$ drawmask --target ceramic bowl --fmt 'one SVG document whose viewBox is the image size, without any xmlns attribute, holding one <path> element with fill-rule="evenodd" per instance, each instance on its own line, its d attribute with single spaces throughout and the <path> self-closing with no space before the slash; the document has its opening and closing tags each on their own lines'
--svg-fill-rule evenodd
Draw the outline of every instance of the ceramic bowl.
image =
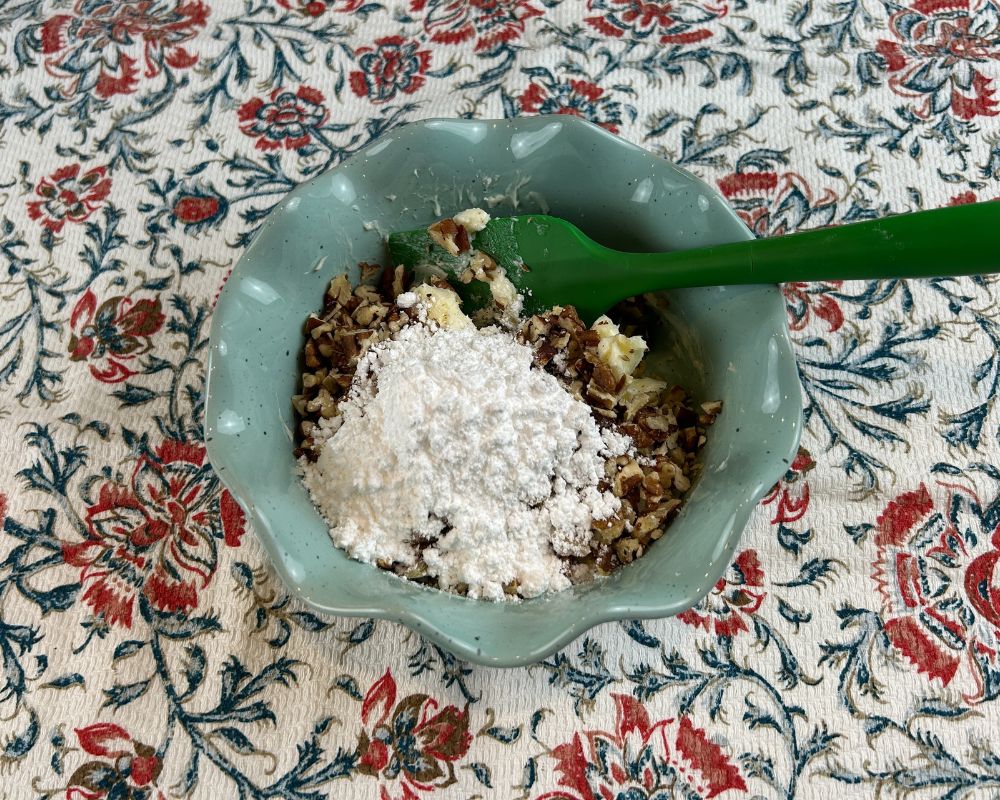
<svg viewBox="0 0 1000 800">
<path fill-rule="evenodd" d="M 211 463 L 251 520 L 279 575 L 294 594 L 318 611 L 336 615 L 375 617 L 399 622 L 465 659 L 487 665 L 514 666 L 538 661 L 601 622 L 675 615 L 700 601 L 724 573 L 754 505 L 786 470 L 797 448 L 801 422 L 801 395 L 781 297 L 777 286 L 721 287 L 669 292 L 669 309 L 650 356 L 657 370 L 691 388 L 699 401 L 721 399 L 725 406 L 701 455 L 705 470 L 667 533 L 645 556 L 606 580 L 529 601 L 496 604 L 468 599 L 421 587 L 349 558 L 332 544 L 326 527 L 299 482 L 293 456 L 291 395 L 295 392 L 302 320 L 320 307 L 324 289 L 334 275 L 346 271 L 355 279 L 358 261 L 384 262 L 383 233 L 427 225 L 444 214 L 481 204 L 497 215 L 545 211 L 572 221 L 599 242 L 615 248 L 654 251 L 720 244 L 752 236 L 715 190 L 678 167 L 576 117 L 556 116 L 493 121 L 427 120 L 396 129 L 340 165 L 296 188 L 277 206 L 235 268 L 222 293 L 212 321 L 206 411 L 206 439 Z"/>
</svg>

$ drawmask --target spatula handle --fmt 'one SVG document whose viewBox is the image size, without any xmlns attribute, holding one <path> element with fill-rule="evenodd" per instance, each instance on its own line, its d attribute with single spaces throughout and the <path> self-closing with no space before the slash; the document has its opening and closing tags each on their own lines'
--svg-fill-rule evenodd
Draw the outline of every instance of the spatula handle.
<svg viewBox="0 0 1000 800">
<path fill-rule="evenodd" d="M 1000 271 L 1000 204 L 984 203 L 946 208 L 923 214 L 907 214 L 755 241 L 750 248 L 750 269 L 755 282 L 772 282 L 934 277 L 986 273 Z"/>
<path fill-rule="evenodd" d="M 751 241 L 673 253 L 665 261 L 663 255 L 648 254 L 632 261 L 639 254 L 630 254 L 627 266 L 636 268 L 635 278 L 648 283 L 647 290 L 711 285 L 889 278 L 935 277 L 1000 272 L 1000 202 L 988 202 L 897 216 Z M 653 288 L 656 259 L 659 259 L 660 284 Z"/>
</svg>

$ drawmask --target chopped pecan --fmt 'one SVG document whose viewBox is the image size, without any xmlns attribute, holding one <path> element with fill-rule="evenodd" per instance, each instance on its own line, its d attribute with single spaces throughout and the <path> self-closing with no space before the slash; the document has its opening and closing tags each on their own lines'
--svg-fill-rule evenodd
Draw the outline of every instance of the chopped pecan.
<svg viewBox="0 0 1000 800">
<path fill-rule="evenodd" d="M 679 471 L 674 477 L 674 487 L 681 493 L 687 492 L 690 488 L 691 484 L 690 480 L 687 475 Z"/>
<path fill-rule="evenodd" d="M 598 361 L 594 366 L 594 368 L 591 380 L 600 389 L 609 394 L 617 395 L 618 381 L 615 377 L 611 369 L 602 361 Z"/>
<path fill-rule="evenodd" d="M 346 274 L 339 274 L 333 278 L 327 291 L 327 296 L 334 302 L 339 305 L 343 305 L 347 302 L 351 295 L 351 286 Z"/>
<path fill-rule="evenodd" d="M 591 381 L 587 386 L 585 393 L 587 399 L 591 406 L 604 410 L 608 410 L 613 409 L 616 403 L 616 396 L 608 392 L 602 390 L 595 382 Z"/>
<path fill-rule="evenodd" d="M 460 254 L 466 252 L 471 248 L 468 232 L 464 227 L 459 226 L 455 237 L 455 243 Z"/>
<path fill-rule="evenodd" d="M 376 284 L 378 279 L 381 275 L 382 271 L 382 267 L 378 264 L 366 262 L 359 262 L 360 283 L 372 285 Z"/>
<path fill-rule="evenodd" d="M 635 538 L 629 537 L 622 537 L 615 542 L 613 546 L 620 562 L 624 564 L 630 563 L 643 554 L 643 547 Z"/>
<path fill-rule="evenodd" d="M 701 408 L 704 415 L 714 420 L 721 411 L 722 407 L 722 401 L 712 401 L 712 402 L 701 403 Z"/>
<path fill-rule="evenodd" d="M 618 497 L 623 497 L 643 481 L 644 474 L 641 467 L 633 460 L 629 458 L 629 462 L 614 476 L 614 484 L 613 482 L 614 494 Z"/>
<path fill-rule="evenodd" d="M 644 471 L 642 482 L 642 488 L 647 495 L 654 498 L 658 498 L 664 494 L 663 488 L 659 474 L 655 471 Z"/>
<path fill-rule="evenodd" d="M 625 529 L 626 523 L 624 518 L 617 514 L 605 520 L 595 520 L 592 525 L 592 529 L 598 542 L 607 544 L 612 542 L 621 536 Z"/>
<path fill-rule="evenodd" d="M 545 366 L 554 358 L 558 351 L 551 345 L 547 343 L 543 343 L 535 350 L 534 359 L 536 364 L 543 367 Z"/>
<path fill-rule="evenodd" d="M 448 218 L 435 223 L 428 227 L 427 231 L 432 241 L 453 256 L 458 256 L 461 251 L 457 239 L 460 230 L 465 231 L 452 220 L 454 219 Z M 466 236 L 466 246 L 468 246 L 467 234 Z"/>
</svg>

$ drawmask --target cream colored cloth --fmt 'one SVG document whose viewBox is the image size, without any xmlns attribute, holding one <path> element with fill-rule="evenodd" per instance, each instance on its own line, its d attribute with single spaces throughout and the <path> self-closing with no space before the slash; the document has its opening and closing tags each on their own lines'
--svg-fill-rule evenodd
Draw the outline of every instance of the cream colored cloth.
<svg viewBox="0 0 1000 800">
<path fill-rule="evenodd" d="M 0 543 L 0 794 L 13 798 L 464 798 L 871 797 L 880 791 L 923 797 L 995 797 L 1000 788 L 1000 700 L 1000 482 L 996 394 L 1000 332 L 993 279 L 785 286 L 809 418 L 800 456 L 754 516 L 728 575 L 699 607 L 675 619 L 599 627 L 536 667 L 507 671 L 470 667 L 394 624 L 317 617 L 288 598 L 239 511 L 208 467 L 200 438 L 205 344 L 214 297 L 262 218 L 289 189 L 407 120 L 455 115 L 578 114 L 668 157 L 716 186 L 759 236 L 998 196 L 1000 9 L 986 0 L 808 3 L 725 0 L 642 3 L 632 0 L 413 0 L 383 4 L 361 0 L 184 0 L 0 2 L 0 485 L 4 523 Z"/>
</svg>

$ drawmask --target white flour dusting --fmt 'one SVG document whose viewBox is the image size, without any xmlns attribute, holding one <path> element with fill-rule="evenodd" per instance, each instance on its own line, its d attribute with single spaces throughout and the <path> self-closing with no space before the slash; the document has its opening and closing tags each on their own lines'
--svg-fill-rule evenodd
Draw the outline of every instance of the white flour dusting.
<svg viewBox="0 0 1000 800">
<path fill-rule="evenodd" d="M 470 597 L 504 600 L 503 585 L 517 579 L 521 596 L 529 597 L 570 586 L 559 555 L 586 554 L 591 520 L 608 518 L 620 505 L 611 493 L 597 490 L 606 457 L 626 453 L 632 444 L 627 437 L 598 428 L 587 405 L 571 396 L 553 376 L 532 367 L 532 351 L 499 329 L 440 329 L 414 323 L 390 340 L 371 347 L 361 360 L 349 396 L 341 405 L 342 423 L 332 426 L 317 463 L 303 462 L 303 482 L 330 525 L 333 541 L 358 560 L 415 563 L 422 554 L 430 575 L 445 589 L 465 583 Z"/>
</svg>

